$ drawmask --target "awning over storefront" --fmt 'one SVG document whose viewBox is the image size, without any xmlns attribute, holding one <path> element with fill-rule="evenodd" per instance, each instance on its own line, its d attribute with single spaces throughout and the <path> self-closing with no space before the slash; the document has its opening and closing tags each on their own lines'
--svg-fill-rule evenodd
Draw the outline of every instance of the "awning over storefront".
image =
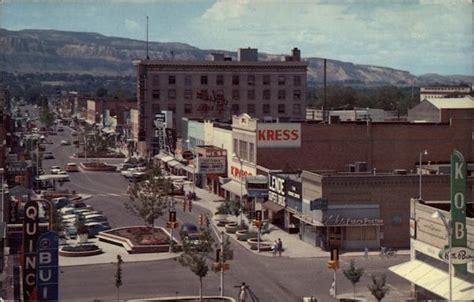
<svg viewBox="0 0 474 302">
<path fill-rule="evenodd" d="M 188 173 L 193 173 L 195 172 L 193 167 L 188 165 L 189 166 L 184 166 L 181 168 L 185 171 L 190 172 Z"/>
<path fill-rule="evenodd" d="M 171 161 L 175 159 L 171 156 L 165 155 L 167 156 L 162 157 L 161 160 L 166 163 L 170 162 Z"/>
<path fill-rule="evenodd" d="M 262 206 L 274 212 L 278 212 L 283 210 L 286 208 L 276 203 L 271 201 L 267 201 L 262 204 Z"/>
<path fill-rule="evenodd" d="M 107 134 L 115 134 L 115 130 L 111 128 L 107 127 L 106 127 L 102 129 L 102 133 L 103 132 Z"/>
<path fill-rule="evenodd" d="M 392 272 L 425 289 L 445 299 L 449 299 L 449 274 L 446 272 L 428 264 L 418 260 L 413 260 L 389 268 Z M 471 300 L 474 296 L 474 277 L 468 278 L 467 281 L 456 277 L 452 277 L 452 296 L 453 300 Z"/>
<path fill-rule="evenodd" d="M 232 180 L 222 185 L 221 188 L 234 194 L 238 196 L 241 196 L 241 191 L 243 196 L 247 195 L 247 191 L 244 185 L 245 184 L 240 184 L 239 182 Z"/>
<path fill-rule="evenodd" d="M 179 162 L 175 160 L 170 160 L 172 161 L 168 161 L 167 164 L 172 167 L 175 168 L 181 168 L 178 166 L 182 166 L 183 165 Z"/>
</svg>

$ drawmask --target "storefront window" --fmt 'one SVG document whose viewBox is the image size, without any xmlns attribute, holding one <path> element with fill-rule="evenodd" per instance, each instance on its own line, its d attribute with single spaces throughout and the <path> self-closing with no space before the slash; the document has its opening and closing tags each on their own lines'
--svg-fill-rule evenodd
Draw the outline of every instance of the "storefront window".
<svg viewBox="0 0 474 302">
<path fill-rule="evenodd" d="M 352 227 L 348 226 L 347 228 L 346 226 L 346 240 L 349 241 L 372 241 L 377 239 L 377 235 L 376 228 L 375 226 L 367 227 Z"/>
</svg>

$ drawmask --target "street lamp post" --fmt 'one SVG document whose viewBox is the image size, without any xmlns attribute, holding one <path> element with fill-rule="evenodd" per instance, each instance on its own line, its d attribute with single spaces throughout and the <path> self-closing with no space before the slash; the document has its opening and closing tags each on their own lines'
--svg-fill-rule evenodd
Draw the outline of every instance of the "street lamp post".
<svg viewBox="0 0 474 302">
<path fill-rule="evenodd" d="M 193 179 L 192 190 L 193 196 L 194 198 L 195 190 L 195 186 L 196 184 L 195 185 L 196 165 L 196 161 L 194 159 L 196 158 L 193 158 Z M 187 146 L 187 148 L 190 149 L 190 140 L 188 139 L 186 140 Z"/>
<path fill-rule="evenodd" d="M 4 222 L 4 216 L 5 218 L 4 209 L 4 192 L 5 188 L 4 187 L 5 170 L 4 168 L 0 168 L 0 173 L 2 178 L 1 183 L 2 194 L 1 197 L 1 214 L 2 212 L 1 222 Z M 3 231 L 2 229 L 1 231 Z"/>
<path fill-rule="evenodd" d="M 419 200 L 422 200 L 422 172 L 421 168 L 422 164 L 422 156 L 424 155 L 428 155 L 428 151 L 425 149 L 424 151 L 420 152 L 419 153 L 419 196 Z"/>
<path fill-rule="evenodd" d="M 452 249 L 452 229 L 450 221 L 448 222 L 445 216 L 438 210 L 437 210 L 432 214 L 432 218 L 437 219 L 441 219 L 445 227 L 448 234 L 448 262 L 449 270 L 448 268 L 449 280 L 449 301 L 451 302 L 452 300 L 452 273 L 453 275 L 452 268 L 452 257 L 451 253 Z"/>
<path fill-rule="evenodd" d="M 242 223 L 243 204 L 242 204 L 243 186 L 243 179 L 242 175 L 243 163 L 241 158 L 235 153 L 233 153 L 233 158 L 238 160 L 240 164 L 239 176 L 240 182 L 240 194 L 239 198 L 240 210 L 240 223 Z"/>
</svg>

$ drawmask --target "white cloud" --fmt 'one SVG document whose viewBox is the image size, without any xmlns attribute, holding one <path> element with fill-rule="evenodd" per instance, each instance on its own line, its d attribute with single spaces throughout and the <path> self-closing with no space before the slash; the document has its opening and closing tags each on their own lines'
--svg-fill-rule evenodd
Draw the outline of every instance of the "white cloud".
<svg viewBox="0 0 474 302">
<path fill-rule="evenodd" d="M 125 26 L 128 30 L 133 31 L 138 31 L 140 28 L 140 24 L 133 20 L 127 19 L 125 19 Z"/>
</svg>

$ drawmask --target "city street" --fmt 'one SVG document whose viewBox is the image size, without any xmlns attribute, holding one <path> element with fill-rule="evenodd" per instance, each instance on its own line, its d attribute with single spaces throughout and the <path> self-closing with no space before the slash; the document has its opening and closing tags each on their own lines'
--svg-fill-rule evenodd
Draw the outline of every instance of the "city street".
<svg viewBox="0 0 474 302">
<path fill-rule="evenodd" d="M 329 294 L 333 273 L 326 266 L 327 259 L 323 258 L 291 259 L 284 257 L 273 258 L 256 255 L 249 251 L 233 240 L 234 259 L 230 263 L 230 269 L 225 275 L 225 286 L 227 294 L 235 297 L 239 291 L 235 287 L 242 282 L 249 284 L 250 288 L 261 301 L 299 301 L 304 296 L 315 296 L 324 300 L 331 299 Z M 181 295 L 197 294 L 199 281 L 195 275 L 174 260 L 161 260 L 163 261 L 124 263 L 124 284 L 121 290 L 121 298 L 138 298 Z M 127 180 L 118 173 L 104 172 L 80 172 L 70 174 L 71 181 L 64 184 L 61 188 L 92 195 L 86 202 L 106 215 L 112 227 L 142 224 L 141 219 L 128 211 L 124 205 L 128 199 L 126 192 Z M 60 286 L 61 300 L 78 300 L 111 299 L 116 297 L 114 289 L 114 280 L 115 266 L 111 264 L 67 267 L 61 269 Z M 408 295 L 409 287 L 407 283 L 387 270 L 387 267 L 409 260 L 407 256 L 399 256 L 395 258 L 384 259 L 374 256 L 368 261 L 361 257 L 355 260 L 357 264 L 365 268 L 366 273 L 357 287 L 366 293 L 369 280 L 369 273 L 386 273 L 388 282 L 393 288 L 388 298 Z M 61 139 L 71 139 L 69 127 L 64 127 L 65 131 L 49 137 L 55 144 L 46 145 L 46 150 L 54 153 L 56 159 L 43 161 L 45 171 L 52 165 L 64 166 L 68 162 L 79 162 L 84 160 L 72 158 L 72 154 L 77 151 L 74 146 L 59 146 Z M 204 281 L 204 294 L 215 295 L 219 294 L 219 275 L 210 271 Z M 199 200 L 193 205 L 193 212 L 183 213 L 180 206 L 176 207 L 179 221 L 197 223 L 198 215 L 206 210 L 199 207 Z M 352 293 L 352 286 L 339 269 L 338 274 L 338 293 Z M 106 159 L 108 163 L 117 164 L 123 161 L 122 159 Z M 341 268 L 348 266 L 348 259 L 342 257 Z M 161 217 L 156 224 L 163 226 L 167 217 Z"/>
</svg>

